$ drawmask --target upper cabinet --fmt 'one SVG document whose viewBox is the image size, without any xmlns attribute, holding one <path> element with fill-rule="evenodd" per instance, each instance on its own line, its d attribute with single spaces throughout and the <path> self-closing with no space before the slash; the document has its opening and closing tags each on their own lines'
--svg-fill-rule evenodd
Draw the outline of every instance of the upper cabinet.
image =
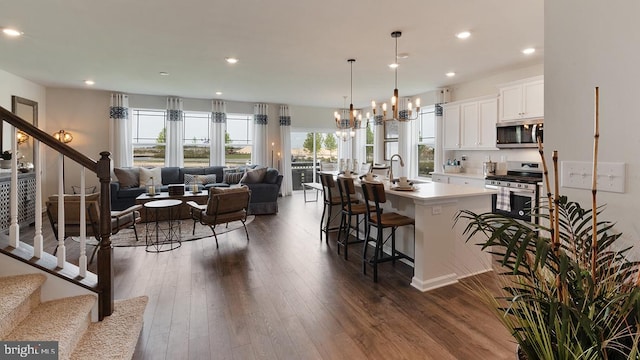
<svg viewBox="0 0 640 360">
<path fill-rule="evenodd" d="M 443 145 L 444 149 L 457 149 L 461 147 L 460 140 L 460 104 L 454 104 L 450 105 L 446 104 L 447 105 L 443 105 L 443 124 L 444 140 Z"/>
<path fill-rule="evenodd" d="M 496 127 L 498 107 L 497 100 L 494 96 L 484 98 L 447 104 L 443 106 L 444 150 L 450 150 L 454 149 L 479 150 L 496 149 Z"/>
<path fill-rule="evenodd" d="M 500 89 L 499 114 L 499 121 L 509 121 L 534 118 L 544 118 L 544 76 L 539 76 L 503 85 Z"/>
</svg>

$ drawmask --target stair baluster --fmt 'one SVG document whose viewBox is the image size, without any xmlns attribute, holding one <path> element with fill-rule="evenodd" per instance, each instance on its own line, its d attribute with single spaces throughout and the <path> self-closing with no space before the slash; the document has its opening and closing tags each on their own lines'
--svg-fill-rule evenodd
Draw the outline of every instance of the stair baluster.
<svg viewBox="0 0 640 360">
<path fill-rule="evenodd" d="M 42 201 L 42 179 L 40 145 L 40 141 L 34 138 L 34 166 L 36 186 L 35 191 L 35 214 L 43 214 Z M 38 259 L 42 257 L 43 250 L 44 244 L 43 246 L 42 223 L 42 216 L 35 216 L 34 251 L 34 257 Z"/>
</svg>

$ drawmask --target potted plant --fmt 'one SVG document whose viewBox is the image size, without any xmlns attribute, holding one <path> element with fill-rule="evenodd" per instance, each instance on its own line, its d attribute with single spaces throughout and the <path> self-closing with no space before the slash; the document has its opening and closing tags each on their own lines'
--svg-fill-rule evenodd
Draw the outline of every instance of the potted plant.
<svg viewBox="0 0 640 360">
<path fill-rule="evenodd" d="M 0 168 L 6 169 L 11 168 L 11 163 L 12 155 L 10 151 L 6 150 L 0 154 L 1 161 L 0 159 Z"/>
<path fill-rule="evenodd" d="M 492 293 L 485 287 L 474 287 L 518 343 L 519 359 L 640 359 L 638 322 L 640 315 L 640 263 L 627 258 L 630 249 L 619 245 L 620 234 L 614 231 L 614 222 L 598 220 L 604 208 L 597 205 L 596 198 L 598 127 L 597 105 L 598 91 L 596 87 L 596 115 L 594 144 L 592 204 L 591 209 L 585 209 L 578 203 L 558 194 L 557 151 L 553 155 L 555 192 L 553 196 L 540 140 L 539 148 L 542 159 L 548 196 L 543 205 L 533 211 L 538 222 L 527 222 L 492 213 L 477 214 L 464 210 L 458 213 L 456 222 L 466 221 L 465 233 L 468 242 L 481 238 L 480 246 L 494 256 L 502 268 L 497 275 L 502 292 L 498 294 Z"/>
</svg>

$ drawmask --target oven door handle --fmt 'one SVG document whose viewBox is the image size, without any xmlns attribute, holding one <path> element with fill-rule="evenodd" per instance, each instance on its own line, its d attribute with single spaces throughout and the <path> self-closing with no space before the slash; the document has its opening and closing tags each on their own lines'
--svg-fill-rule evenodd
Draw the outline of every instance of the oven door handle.
<svg viewBox="0 0 640 360">
<path fill-rule="evenodd" d="M 485 188 L 496 190 L 500 189 L 501 188 L 505 188 L 509 190 L 511 192 L 517 194 L 527 194 L 532 197 L 534 196 L 535 192 L 535 190 L 531 189 L 523 189 L 508 187 L 504 187 L 492 185 L 485 185 Z"/>
</svg>

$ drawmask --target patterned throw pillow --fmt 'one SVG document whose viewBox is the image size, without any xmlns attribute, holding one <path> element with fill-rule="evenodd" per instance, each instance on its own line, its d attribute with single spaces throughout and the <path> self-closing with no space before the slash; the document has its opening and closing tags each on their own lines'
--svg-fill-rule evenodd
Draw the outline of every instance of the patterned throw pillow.
<svg viewBox="0 0 640 360">
<path fill-rule="evenodd" d="M 195 183 L 203 185 L 214 183 L 216 183 L 216 174 L 198 175 L 189 174 L 185 174 L 184 177 L 184 181 L 185 185 L 191 185 Z"/>
<path fill-rule="evenodd" d="M 236 184 L 238 184 L 242 178 L 244 174 L 243 172 L 225 172 L 224 177 L 224 182 L 231 185 Z"/>
</svg>

